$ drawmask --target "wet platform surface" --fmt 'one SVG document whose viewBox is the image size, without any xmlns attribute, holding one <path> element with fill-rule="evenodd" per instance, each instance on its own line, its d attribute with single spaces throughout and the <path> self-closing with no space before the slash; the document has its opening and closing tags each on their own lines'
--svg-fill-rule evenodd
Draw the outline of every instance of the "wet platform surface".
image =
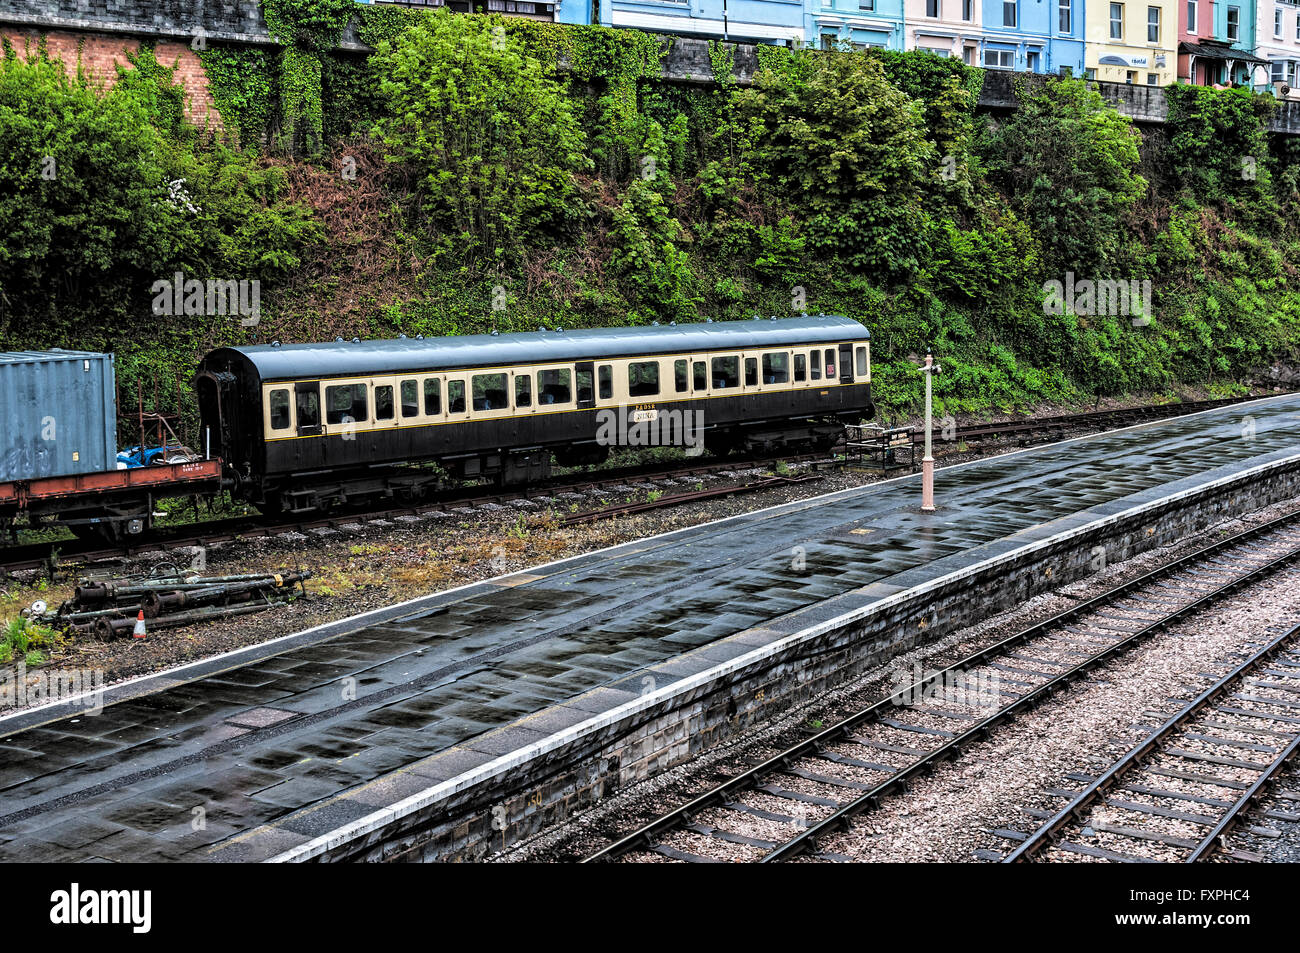
<svg viewBox="0 0 1300 953">
<path fill-rule="evenodd" d="M 983 460 L 937 473 L 938 514 L 920 514 L 918 476 L 841 492 L 625 545 L 417 601 L 382 623 L 295 637 L 135 685 L 136 697 L 109 703 L 100 715 L 26 712 L 0 721 L 0 861 L 256 860 L 297 844 L 640 694 L 646 667 L 706 645 L 693 664 L 656 670 L 657 687 L 746 652 L 747 646 L 717 640 L 755 626 L 792 633 L 843 611 L 846 593 L 862 605 L 1095 519 L 1256 466 L 1300 454 L 1300 397 L 1288 396 Z M 495 729 L 581 695 L 582 700 L 501 732 Z M 454 747 L 436 766 L 389 774 Z"/>
</svg>

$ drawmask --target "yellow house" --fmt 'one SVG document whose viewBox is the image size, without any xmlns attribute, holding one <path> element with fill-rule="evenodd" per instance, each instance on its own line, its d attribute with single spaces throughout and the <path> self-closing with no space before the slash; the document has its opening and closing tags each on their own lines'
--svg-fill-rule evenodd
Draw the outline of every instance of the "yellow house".
<svg viewBox="0 0 1300 953">
<path fill-rule="evenodd" d="M 1179 24 L 1176 0 L 1087 0 L 1085 65 L 1088 77 L 1103 81 L 1161 86 L 1173 83 L 1176 77 Z"/>
</svg>

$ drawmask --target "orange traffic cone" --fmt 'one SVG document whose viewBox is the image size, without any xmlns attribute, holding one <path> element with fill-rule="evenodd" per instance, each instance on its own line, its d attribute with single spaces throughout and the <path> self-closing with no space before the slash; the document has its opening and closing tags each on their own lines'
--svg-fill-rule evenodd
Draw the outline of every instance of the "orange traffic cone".
<svg viewBox="0 0 1300 953">
<path fill-rule="evenodd" d="M 138 617 L 133 630 L 133 638 L 142 639 L 146 638 L 146 631 L 145 618 L 143 608 L 139 612 Z"/>
</svg>

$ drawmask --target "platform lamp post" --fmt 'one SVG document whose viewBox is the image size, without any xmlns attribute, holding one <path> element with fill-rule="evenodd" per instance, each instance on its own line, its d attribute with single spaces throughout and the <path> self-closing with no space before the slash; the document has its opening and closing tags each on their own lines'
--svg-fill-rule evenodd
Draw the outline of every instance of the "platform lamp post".
<svg viewBox="0 0 1300 953">
<path fill-rule="evenodd" d="M 932 455 L 932 383 L 934 374 L 941 372 L 941 366 L 935 363 L 931 352 L 928 348 L 924 365 L 920 370 L 926 375 L 925 388 L 925 434 L 924 455 L 922 463 L 922 512 L 934 512 L 936 508 L 934 501 L 934 459 Z"/>
</svg>

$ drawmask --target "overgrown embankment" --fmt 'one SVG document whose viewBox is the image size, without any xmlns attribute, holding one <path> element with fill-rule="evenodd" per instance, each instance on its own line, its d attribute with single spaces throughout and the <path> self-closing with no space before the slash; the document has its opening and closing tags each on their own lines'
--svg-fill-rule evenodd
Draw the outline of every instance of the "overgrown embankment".
<svg viewBox="0 0 1300 953">
<path fill-rule="evenodd" d="M 115 349 L 123 380 L 184 374 L 204 348 L 228 341 L 466 333 L 827 311 L 851 315 L 873 329 L 878 397 L 888 411 L 914 407 L 922 381 L 912 362 L 931 343 L 944 360 L 937 393 L 945 410 L 959 411 L 1194 387 L 1230 391 L 1275 360 L 1294 361 L 1300 336 L 1300 299 L 1292 286 L 1297 264 L 1297 144 L 1266 132 L 1272 100 L 1243 92 L 1172 86 L 1168 124 L 1143 135 L 1078 80 L 1022 92 L 1019 111 L 997 124 L 974 111 L 983 73 L 922 53 L 761 50 L 753 87 L 732 84 L 728 47 L 714 46 L 715 86 L 693 88 L 659 81 L 660 39 L 641 33 L 354 4 L 349 0 L 267 0 L 267 20 L 285 51 L 209 48 L 202 57 L 228 136 L 220 142 L 184 122 L 180 89 L 147 49 L 134 57 L 112 90 L 96 89 L 34 51 L 5 51 L 0 84 L 0 348 L 70 346 Z M 204 312 L 158 314 L 155 283 L 176 274 L 260 282 L 260 324 Z M 332 49 L 348 15 L 375 52 L 365 56 Z"/>
</svg>

